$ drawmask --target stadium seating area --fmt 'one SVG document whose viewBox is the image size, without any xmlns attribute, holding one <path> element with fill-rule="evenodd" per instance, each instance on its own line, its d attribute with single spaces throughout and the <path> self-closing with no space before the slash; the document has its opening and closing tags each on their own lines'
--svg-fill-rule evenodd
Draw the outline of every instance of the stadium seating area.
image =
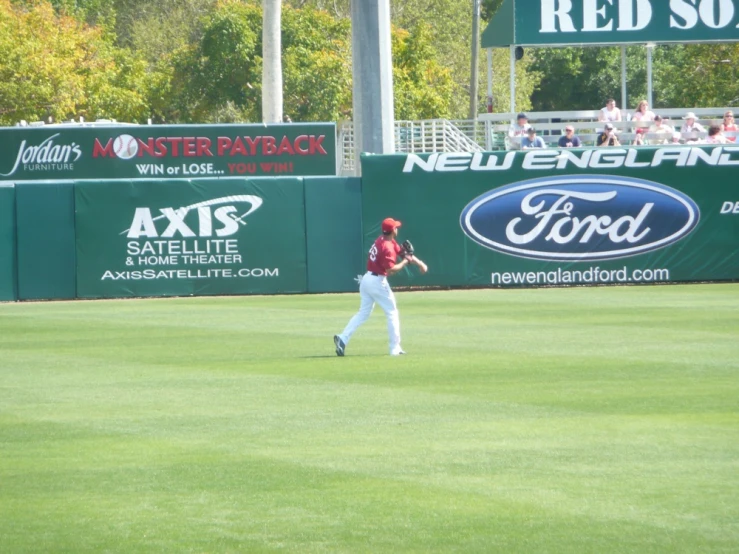
<svg viewBox="0 0 739 554">
<path fill-rule="evenodd" d="M 653 121 L 634 121 L 628 120 L 612 122 L 621 144 L 630 145 L 635 143 L 640 133 L 644 142 L 649 145 L 670 144 L 688 144 L 704 141 L 708 137 L 707 129 L 712 125 L 721 125 L 725 113 L 735 109 L 728 107 L 717 107 L 713 108 L 676 108 L 657 110 L 658 114 L 663 117 L 666 124 L 680 135 L 650 132 Z M 556 147 L 567 126 L 574 127 L 575 133 L 581 140 L 584 146 L 596 146 L 596 142 L 604 127 L 604 122 L 598 121 L 599 109 L 585 111 L 537 112 L 527 113 L 528 121 L 537 131 L 537 136 L 541 137 L 547 145 Z M 516 114 L 504 113 L 502 114 L 482 114 L 479 119 L 489 126 L 493 145 L 507 149 L 518 148 L 520 139 L 511 139 L 508 135 L 512 121 L 516 119 Z M 697 120 L 707 131 L 701 132 L 679 133 L 685 123 L 683 117 L 689 112 L 695 113 Z M 722 134 L 733 143 L 739 135 L 736 131 L 727 131 Z M 630 119 L 631 113 L 624 110 L 625 119 Z"/>
</svg>

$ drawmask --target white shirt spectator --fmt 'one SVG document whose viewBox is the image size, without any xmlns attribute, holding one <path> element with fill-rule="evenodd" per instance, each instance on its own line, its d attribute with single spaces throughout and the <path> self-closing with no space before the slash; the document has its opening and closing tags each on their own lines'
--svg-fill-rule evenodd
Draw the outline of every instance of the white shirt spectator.
<svg viewBox="0 0 739 554">
<path fill-rule="evenodd" d="M 705 133 L 706 131 L 702 125 L 696 121 L 696 115 L 692 112 L 688 112 L 684 118 L 685 124 L 681 128 L 681 136 L 687 141 L 691 142 L 699 139 L 698 133 Z"/>
<path fill-rule="evenodd" d="M 531 127 L 531 125 L 527 123 L 520 125 L 517 122 L 511 125 L 508 133 L 511 138 L 515 137 L 519 137 L 526 136 L 528 131 Z"/>
<path fill-rule="evenodd" d="M 529 133 L 527 131 L 533 127 L 529 124 L 525 114 L 519 114 L 516 122 L 511 125 L 509 129 L 508 134 L 510 141 L 510 145 L 511 149 L 521 149 L 521 139 Z"/>
<path fill-rule="evenodd" d="M 699 123 L 694 120 L 689 120 L 681 127 L 681 133 L 685 134 L 686 133 L 693 133 L 691 132 L 704 133 L 706 129 Z"/>
<path fill-rule="evenodd" d="M 611 122 L 622 121 L 622 116 L 621 111 L 618 107 L 617 109 L 615 101 L 616 100 L 610 99 L 607 102 L 605 107 L 600 110 L 599 115 L 599 121 L 606 122 Z"/>
</svg>

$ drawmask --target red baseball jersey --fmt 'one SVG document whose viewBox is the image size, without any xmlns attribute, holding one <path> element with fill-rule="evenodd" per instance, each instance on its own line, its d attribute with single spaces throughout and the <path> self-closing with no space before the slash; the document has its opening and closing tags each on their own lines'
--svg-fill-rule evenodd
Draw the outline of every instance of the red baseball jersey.
<svg viewBox="0 0 739 554">
<path fill-rule="evenodd" d="M 397 257 L 401 249 L 395 240 L 386 240 L 381 235 L 374 243 L 369 252 L 367 266 L 367 270 L 375 274 L 386 276 L 387 270 L 393 267 L 396 263 Z"/>
</svg>

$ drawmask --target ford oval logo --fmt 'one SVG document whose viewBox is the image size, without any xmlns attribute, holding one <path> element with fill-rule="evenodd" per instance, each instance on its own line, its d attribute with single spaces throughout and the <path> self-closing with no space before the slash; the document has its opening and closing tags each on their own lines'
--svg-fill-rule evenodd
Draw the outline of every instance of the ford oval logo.
<svg viewBox="0 0 739 554">
<path fill-rule="evenodd" d="M 466 235 L 484 247 L 520 257 L 547 260 L 593 261 L 632 256 L 659 249 L 676 242 L 690 234 L 700 219 L 699 209 L 693 200 L 681 192 L 657 183 L 633 178 L 592 175 L 541 178 L 520 182 L 495 189 L 479 197 L 466 206 L 461 215 L 461 226 Z"/>
</svg>

